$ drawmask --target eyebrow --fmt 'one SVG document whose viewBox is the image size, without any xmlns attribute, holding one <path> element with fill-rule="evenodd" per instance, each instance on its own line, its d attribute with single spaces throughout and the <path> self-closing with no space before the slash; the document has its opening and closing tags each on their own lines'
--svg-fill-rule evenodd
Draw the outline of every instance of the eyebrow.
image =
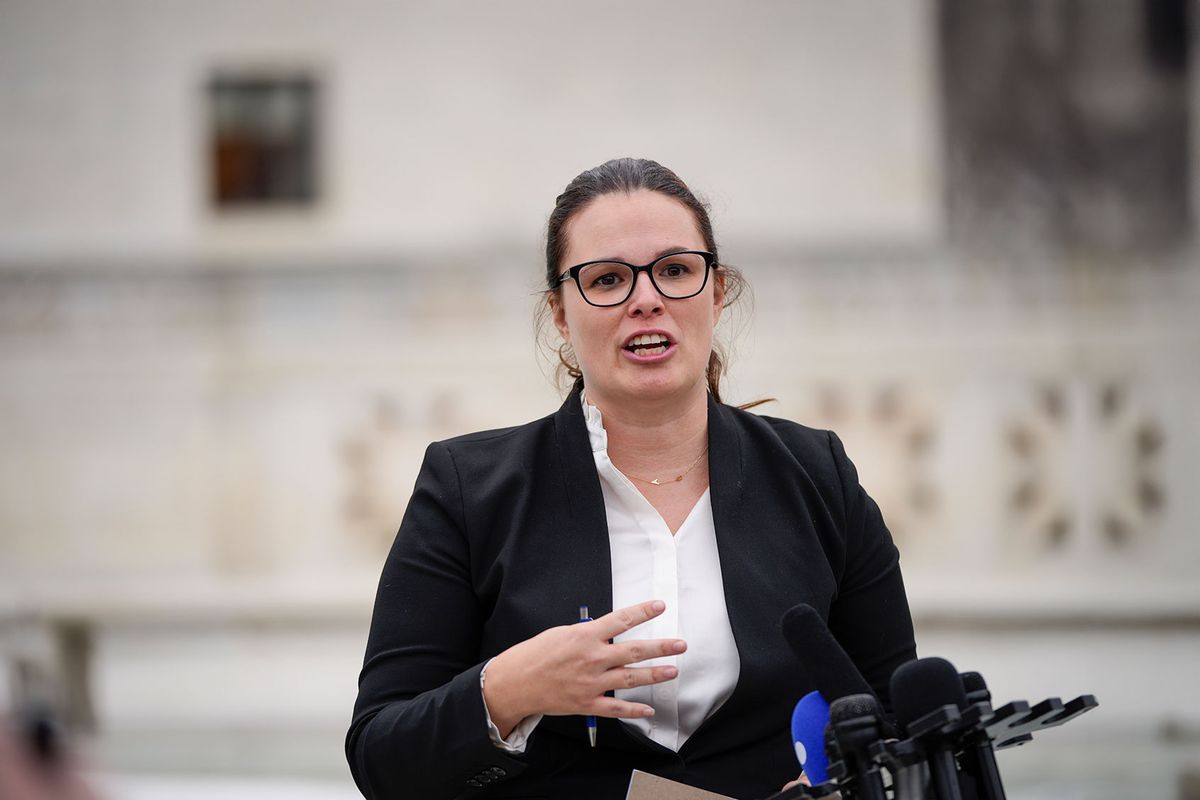
<svg viewBox="0 0 1200 800">
<path fill-rule="evenodd" d="M 679 245 L 670 245 L 658 251 L 653 257 L 652 262 L 666 255 L 681 252 L 690 252 L 692 248 Z M 621 258 L 611 257 L 607 257 L 599 259 L 594 259 L 591 261 L 613 261 L 623 263 L 630 263 Z"/>
</svg>

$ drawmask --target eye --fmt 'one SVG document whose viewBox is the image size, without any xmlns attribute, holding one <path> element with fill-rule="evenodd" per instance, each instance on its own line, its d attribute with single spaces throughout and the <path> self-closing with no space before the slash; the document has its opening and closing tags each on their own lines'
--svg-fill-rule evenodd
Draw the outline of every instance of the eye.
<svg viewBox="0 0 1200 800">
<path fill-rule="evenodd" d="M 657 267 L 657 275 L 662 278 L 673 279 L 685 278 L 693 273 L 693 266 L 680 259 L 679 261 L 672 261 L 661 264 Z"/>
<path fill-rule="evenodd" d="M 619 285 L 623 280 L 622 276 L 615 272 L 607 272 L 591 279 L 589 286 L 601 289 L 605 289 L 612 288 Z"/>
</svg>

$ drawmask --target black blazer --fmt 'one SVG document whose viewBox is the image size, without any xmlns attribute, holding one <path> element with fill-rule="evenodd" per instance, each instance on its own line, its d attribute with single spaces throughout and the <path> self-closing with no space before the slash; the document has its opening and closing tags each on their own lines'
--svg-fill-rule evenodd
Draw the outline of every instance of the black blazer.
<svg viewBox="0 0 1200 800">
<path fill-rule="evenodd" d="M 576 622 L 579 604 L 588 603 L 595 618 L 612 610 L 610 548 L 602 493 L 577 392 L 572 392 L 557 413 L 527 425 L 464 436 L 429 445 L 410 503 L 382 572 L 346 752 L 355 781 L 367 798 L 624 798 L 633 767 L 745 800 L 768 795 L 799 774 L 788 729 L 794 703 L 812 688 L 780 633 L 779 620 L 789 607 L 806 602 L 825 616 L 831 630 L 885 703 L 890 672 L 915 656 L 912 625 L 895 548 L 876 505 L 859 486 L 856 472 L 836 435 L 709 401 L 710 488 L 727 609 L 740 659 L 740 675 L 732 696 L 675 753 L 615 720 L 600 718 L 597 749 L 589 748 L 582 717 L 544 717 L 521 755 L 506 754 L 489 741 L 479 675 L 485 660 L 549 627 Z"/>
</svg>

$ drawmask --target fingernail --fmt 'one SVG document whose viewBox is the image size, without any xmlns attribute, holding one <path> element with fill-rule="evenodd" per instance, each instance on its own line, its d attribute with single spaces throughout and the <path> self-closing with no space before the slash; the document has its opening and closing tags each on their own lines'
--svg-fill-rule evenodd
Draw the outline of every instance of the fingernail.
<svg viewBox="0 0 1200 800">
<path fill-rule="evenodd" d="M 665 604 L 662 600 L 657 600 L 652 603 L 652 607 L 654 611 L 659 612 L 663 611 L 665 608 Z"/>
<path fill-rule="evenodd" d="M 674 643 L 673 648 L 674 652 L 679 653 L 683 653 L 686 649 L 686 642 L 681 640 Z"/>
<path fill-rule="evenodd" d="M 643 712 L 643 716 L 648 717 L 654 716 L 655 712 L 654 708 L 646 708 Z"/>
<path fill-rule="evenodd" d="M 666 676 L 673 678 L 679 673 L 676 667 L 669 666 L 664 669 Z"/>
</svg>

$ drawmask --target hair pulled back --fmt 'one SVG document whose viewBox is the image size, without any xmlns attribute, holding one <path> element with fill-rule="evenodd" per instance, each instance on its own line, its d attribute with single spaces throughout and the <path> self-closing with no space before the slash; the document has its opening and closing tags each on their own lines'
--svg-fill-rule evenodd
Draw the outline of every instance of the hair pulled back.
<svg viewBox="0 0 1200 800">
<path fill-rule="evenodd" d="M 629 194 L 641 190 L 654 191 L 676 199 L 692 212 L 706 249 L 715 256 L 714 271 L 717 280 L 723 280 L 725 295 L 723 307 L 727 308 L 735 303 L 745 289 L 745 280 L 737 269 L 722 263 L 715 238 L 707 204 L 699 199 L 676 173 L 652 159 L 617 158 L 583 172 L 573 179 L 557 198 L 547 224 L 546 249 L 546 297 L 562 291 L 558 281 L 567 247 L 568 226 L 572 218 L 598 197 L 619 192 Z M 726 368 L 726 350 L 715 338 L 706 370 L 707 387 L 715 399 L 720 402 L 720 382 Z M 564 374 L 573 380 L 573 388 L 583 388 L 583 376 L 570 345 L 564 342 L 557 349 L 559 377 Z M 543 306 L 542 317 L 547 313 L 547 306 Z"/>
</svg>

